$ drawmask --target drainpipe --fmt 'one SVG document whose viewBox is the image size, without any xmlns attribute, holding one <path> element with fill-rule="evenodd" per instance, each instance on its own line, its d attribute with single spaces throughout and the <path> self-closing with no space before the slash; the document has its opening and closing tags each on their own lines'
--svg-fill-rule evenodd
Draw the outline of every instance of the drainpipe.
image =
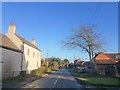
<svg viewBox="0 0 120 90">
<path fill-rule="evenodd" d="M 21 62 L 21 73 L 22 71 L 23 65 L 24 53 L 24 41 L 23 43 L 23 50 Z"/>
</svg>

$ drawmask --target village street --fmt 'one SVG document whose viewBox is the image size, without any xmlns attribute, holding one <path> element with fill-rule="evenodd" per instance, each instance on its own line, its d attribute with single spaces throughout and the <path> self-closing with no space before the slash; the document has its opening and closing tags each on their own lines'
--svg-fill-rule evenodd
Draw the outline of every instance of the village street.
<svg viewBox="0 0 120 90">
<path fill-rule="evenodd" d="M 19 87 L 22 88 L 75 88 L 77 90 L 77 89 L 82 90 L 82 87 L 74 78 L 67 70 L 63 68 L 64 69 L 61 69 L 52 73 L 53 74 L 50 74 L 46 77 L 39 79 L 27 84 L 25 86 Z"/>
</svg>

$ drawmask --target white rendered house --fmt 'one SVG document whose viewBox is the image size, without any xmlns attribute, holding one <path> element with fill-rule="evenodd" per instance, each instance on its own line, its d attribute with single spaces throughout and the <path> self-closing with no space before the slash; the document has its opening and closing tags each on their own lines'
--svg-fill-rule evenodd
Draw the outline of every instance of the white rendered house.
<svg viewBox="0 0 120 90">
<path fill-rule="evenodd" d="M 21 50 L 10 40 L 7 36 L 0 33 L 1 40 L 0 45 L 0 49 L 1 59 L 0 66 L 1 64 L 1 69 L 2 71 L 0 73 L 2 74 L 2 78 L 6 78 L 16 76 L 20 74 L 21 68 L 22 54 L 23 54 Z"/>
<path fill-rule="evenodd" d="M 15 43 L 14 44 L 22 53 L 21 58 L 20 56 L 21 60 L 18 66 L 20 67 L 20 71 L 27 71 L 25 72 L 29 73 L 33 70 L 36 69 L 41 66 L 41 53 L 40 48 L 39 50 L 36 46 L 36 42 L 33 38 L 32 42 L 30 42 L 26 40 L 20 36 L 15 33 L 16 29 L 16 25 L 15 27 L 14 23 L 10 23 L 9 27 L 8 28 L 8 33 L 6 34 L 7 38 L 8 38 L 13 42 L 11 43 Z M 15 57 L 16 57 L 16 55 L 12 56 Z M 16 64 L 17 66 L 17 63 Z"/>
</svg>

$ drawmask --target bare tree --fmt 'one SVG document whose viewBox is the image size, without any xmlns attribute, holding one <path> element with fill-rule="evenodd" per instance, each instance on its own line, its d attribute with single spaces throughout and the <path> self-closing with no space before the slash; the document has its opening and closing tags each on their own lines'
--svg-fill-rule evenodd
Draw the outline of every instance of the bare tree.
<svg viewBox="0 0 120 90">
<path fill-rule="evenodd" d="M 87 52 L 89 56 L 91 62 L 92 60 L 92 59 L 95 53 L 96 53 L 103 50 L 103 40 L 100 34 L 97 33 L 93 31 L 94 27 L 95 26 L 89 25 L 84 25 L 80 26 L 78 29 L 74 29 L 72 30 L 72 34 L 70 35 L 71 36 L 65 39 L 67 40 L 63 41 L 63 46 L 73 48 L 80 47 L 82 50 Z"/>
</svg>

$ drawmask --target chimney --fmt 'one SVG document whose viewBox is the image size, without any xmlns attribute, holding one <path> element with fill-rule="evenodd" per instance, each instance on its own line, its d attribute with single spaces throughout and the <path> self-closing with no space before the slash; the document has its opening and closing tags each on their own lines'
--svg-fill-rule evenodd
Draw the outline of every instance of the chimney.
<svg viewBox="0 0 120 90">
<path fill-rule="evenodd" d="M 15 27 L 14 22 L 11 22 L 8 28 L 8 33 L 13 34 L 15 34 L 16 26 Z"/>
<path fill-rule="evenodd" d="M 36 43 L 35 39 L 32 39 L 32 44 L 35 45 L 36 45 Z"/>
</svg>

